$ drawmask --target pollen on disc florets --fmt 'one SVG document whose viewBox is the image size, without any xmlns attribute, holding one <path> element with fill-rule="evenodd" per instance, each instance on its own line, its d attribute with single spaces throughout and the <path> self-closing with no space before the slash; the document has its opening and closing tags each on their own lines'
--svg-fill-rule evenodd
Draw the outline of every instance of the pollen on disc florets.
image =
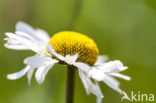
<svg viewBox="0 0 156 103">
<path fill-rule="evenodd" d="M 77 60 L 78 62 L 82 62 L 86 63 L 90 65 L 92 65 L 96 62 L 98 54 L 98 49 L 94 41 L 90 38 L 80 33 L 75 32 L 71 31 L 62 31 L 64 32 L 59 32 L 55 34 L 54 35 L 51 39 L 49 43 L 49 44 L 53 46 L 54 50 L 58 53 L 64 56 L 68 54 L 73 55 L 76 53 L 80 54 L 79 55 Z"/>
</svg>

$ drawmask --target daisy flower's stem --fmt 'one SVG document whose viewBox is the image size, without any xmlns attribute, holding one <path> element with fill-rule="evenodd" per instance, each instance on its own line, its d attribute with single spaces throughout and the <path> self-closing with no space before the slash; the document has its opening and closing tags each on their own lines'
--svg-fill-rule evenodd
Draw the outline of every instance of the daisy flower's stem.
<svg viewBox="0 0 156 103">
<path fill-rule="evenodd" d="M 75 69 L 72 67 L 68 65 L 67 68 L 67 75 L 66 88 L 66 103 L 73 103 L 74 99 L 74 92 L 75 78 Z"/>
</svg>

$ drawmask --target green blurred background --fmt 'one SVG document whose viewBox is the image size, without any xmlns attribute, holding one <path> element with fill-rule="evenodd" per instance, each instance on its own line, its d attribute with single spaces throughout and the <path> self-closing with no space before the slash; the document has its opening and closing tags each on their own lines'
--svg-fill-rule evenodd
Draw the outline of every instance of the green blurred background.
<svg viewBox="0 0 156 103">
<path fill-rule="evenodd" d="M 31 87 L 27 82 L 26 76 L 20 79 L 15 81 L 7 80 L 6 75 L 9 73 L 15 72 L 20 70 L 24 67 L 23 60 L 25 57 L 33 55 L 34 53 L 30 51 L 17 51 L 11 50 L 4 48 L 4 32 L 14 32 L 15 25 L 17 21 L 22 21 L 26 22 L 34 27 L 37 27 L 46 30 L 51 36 L 55 33 L 64 30 L 73 30 L 78 32 L 83 33 L 94 39 L 97 44 L 101 54 L 106 54 L 110 56 L 110 60 L 120 60 L 130 68 L 123 73 L 132 77 L 132 80 L 129 82 L 119 79 L 121 82 L 121 88 L 129 94 L 133 90 L 136 94 L 139 90 L 142 93 L 152 94 L 156 94 L 156 52 L 156 0 L 0 0 L 0 103 L 65 103 L 65 91 L 66 71 L 66 67 L 57 65 L 49 72 L 46 79 L 42 85 L 38 85 L 33 76 Z M 77 72 L 76 82 L 75 103 L 95 103 L 96 99 L 94 95 L 87 96 L 84 89 Z M 104 96 L 103 103 L 119 103 L 122 96 L 114 91 L 103 83 L 100 83 Z M 130 103 L 126 99 L 123 103 Z"/>
</svg>

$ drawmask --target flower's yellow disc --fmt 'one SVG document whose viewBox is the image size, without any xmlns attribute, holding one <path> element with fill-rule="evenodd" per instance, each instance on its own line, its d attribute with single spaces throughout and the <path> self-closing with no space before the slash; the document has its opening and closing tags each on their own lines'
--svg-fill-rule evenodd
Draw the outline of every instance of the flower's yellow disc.
<svg viewBox="0 0 156 103">
<path fill-rule="evenodd" d="M 98 49 L 94 41 L 90 38 L 80 33 L 75 32 L 71 31 L 62 31 L 64 32 L 60 32 L 55 34 L 54 35 L 51 39 L 49 43 L 50 44 L 51 44 L 56 52 L 64 56 L 68 54 L 72 55 L 76 53 L 80 54 L 79 55 L 78 59 L 77 60 L 78 62 L 82 62 L 87 63 L 87 64 L 92 65 L 96 62 L 98 54 Z"/>
</svg>

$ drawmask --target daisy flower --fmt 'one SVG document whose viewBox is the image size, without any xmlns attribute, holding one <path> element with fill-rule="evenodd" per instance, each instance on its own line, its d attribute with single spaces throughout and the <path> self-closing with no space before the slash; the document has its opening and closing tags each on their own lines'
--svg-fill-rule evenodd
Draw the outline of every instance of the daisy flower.
<svg viewBox="0 0 156 103">
<path fill-rule="evenodd" d="M 116 77 L 121 78 L 126 80 L 130 80 L 130 77 L 127 76 L 120 73 L 121 72 L 127 69 L 127 67 L 123 66 L 122 62 L 118 60 L 106 62 L 108 58 L 107 56 L 103 55 L 98 55 L 99 52 L 95 42 L 90 38 L 86 36 L 83 34 L 71 31 L 64 31 L 54 34 L 52 38 L 49 37 L 48 33 L 43 30 L 39 29 L 35 29 L 31 27 L 31 26 L 27 24 L 22 22 L 18 22 L 16 25 L 16 29 L 15 33 L 4 33 L 7 37 L 4 39 L 8 42 L 5 43 L 5 47 L 10 49 L 19 50 L 31 50 L 37 53 L 33 56 L 28 57 L 24 59 L 24 63 L 26 66 L 20 71 L 12 74 L 8 74 L 7 77 L 8 79 L 15 80 L 27 75 L 29 85 L 31 80 L 32 76 L 36 69 L 35 77 L 38 83 L 40 84 L 44 81 L 49 70 L 57 63 L 63 65 L 67 65 L 71 67 L 73 67 L 69 69 L 74 69 L 78 71 L 79 73 L 80 78 L 88 95 L 92 93 L 93 94 L 97 97 L 97 103 L 101 103 L 103 97 L 104 97 L 102 93 L 99 85 L 98 82 L 103 82 L 111 88 L 120 93 L 122 93 L 121 89 L 119 87 L 120 83 L 113 77 Z"/>
</svg>

